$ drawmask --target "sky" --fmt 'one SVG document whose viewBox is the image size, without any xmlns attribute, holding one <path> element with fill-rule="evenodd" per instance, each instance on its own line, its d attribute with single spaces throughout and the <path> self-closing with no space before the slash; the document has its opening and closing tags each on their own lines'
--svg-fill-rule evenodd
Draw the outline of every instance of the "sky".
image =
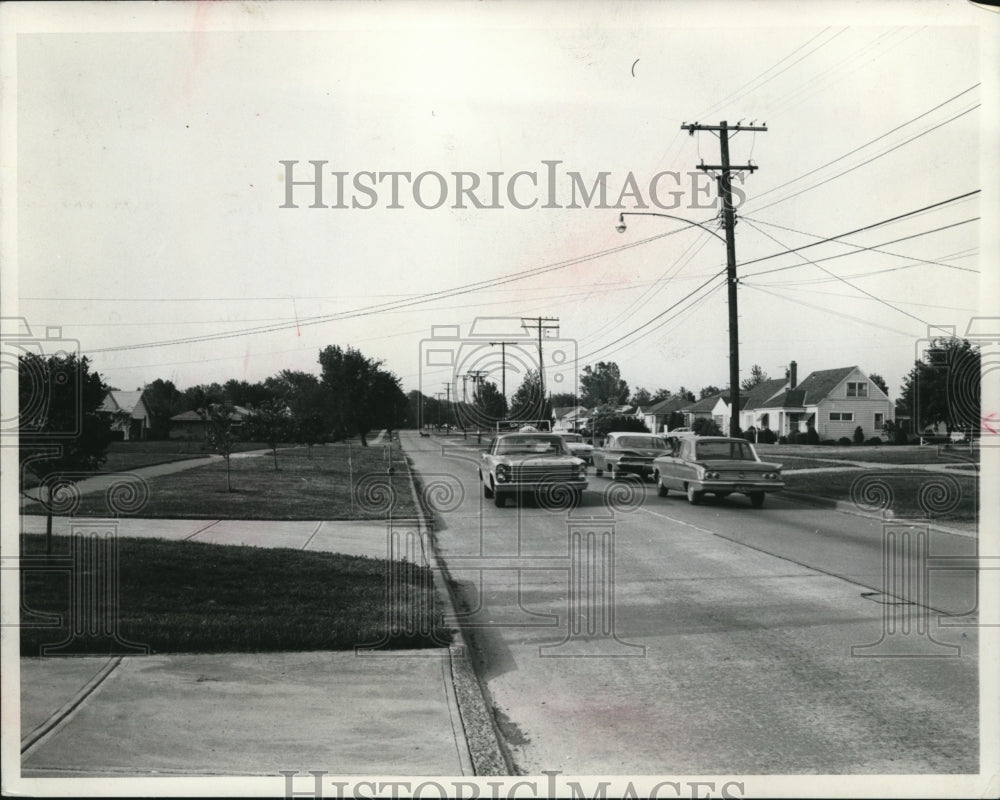
<svg viewBox="0 0 1000 800">
<path fill-rule="evenodd" d="M 524 317 L 545 318 L 546 388 L 572 392 L 584 366 L 613 360 L 632 389 L 726 386 L 729 375 L 725 245 L 720 239 L 715 179 L 696 167 L 720 164 L 720 140 L 710 130 L 688 135 L 681 124 L 767 126 L 730 135 L 731 164 L 757 168 L 739 173 L 736 242 L 741 380 L 755 363 L 775 378 L 795 359 L 800 380 L 813 370 L 853 365 L 886 378 L 893 398 L 933 324 L 965 329 L 971 316 L 995 313 L 995 243 L 977 218 L 995 206 L 990 145 L 998 140 L 991 14 L 966 4 L 933 2 L 865 8 L 815 3 L 806 17 L 792 3 L 724 4 L 536 4 L 495 4 L 256 4 L 58 5 L 20 25 L 15 45 L 16 113 L 3 119 L 16 147 L 16 173 L 6 163 L 5 316 L 24 317 L 36 339 L 50 328 L 87 356 L 109 384 L 131 390 L 160 378 L 184 387 L 229 379 L 260 381 L 286 368 L 319 373 L 318 351 L 329 344 L 357 347 L 426 395 L 461 391 L 460 375 L 477 368 L 501 384 L 499 341 L 514 341 L 504 358 L 508 396 L 538 355 Z M 624 234 L 614 228 L 623 209 L 671 215 L 628 217 Z M 318 203 L 313 162 L 324 162 Z M 606 197 L 592 191 L 603 174 Z"/>
</svg>

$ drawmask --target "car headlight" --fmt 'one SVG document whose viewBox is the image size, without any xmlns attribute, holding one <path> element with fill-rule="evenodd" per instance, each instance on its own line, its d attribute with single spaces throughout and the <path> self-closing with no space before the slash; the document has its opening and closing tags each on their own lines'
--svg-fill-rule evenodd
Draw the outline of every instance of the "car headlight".
<svg viewBox="0 0 1000 800">
<path fill-rule="evenodd" d="M 505 464 L 497 465 L 496 472 L 496 477 L 498 482 L 507 482 L 510 478 L 510 467 Z"/>
<path fill-rule="evenodd" d="M 704 473 L 704 478 L 710 480 L 715 480 L 720 478 L 720 473 L 713 471 L 708 471 Z"/>
<path fill-rule="evenodd" d="M 582 464 L 578 466 L 578 478 L 582 478 L 586 477 L 587 473 L 587 469 L 586 464 Z"/>
</svg>

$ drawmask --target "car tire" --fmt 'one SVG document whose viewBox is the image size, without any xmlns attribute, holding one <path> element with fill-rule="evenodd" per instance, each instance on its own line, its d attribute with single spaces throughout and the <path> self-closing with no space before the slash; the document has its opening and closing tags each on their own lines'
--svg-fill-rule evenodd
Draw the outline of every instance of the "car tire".
<svg viewBox="0 0 1000 800">
<path fill-rule="evenodd" d="M 662 477 L 657 473 L 656 477 L 657 489 L 657 493 L 659 497 L 667 497 L 669 493 L 669 489 L 664 485 L 662 481 Z"/>
<path fill-rule="evenodd" d="M 703 492 L 694 490 L 693 485 L 689 484 L 686 487 L 686 495 L 690 504 L 697 505 L 701 503 L 703 496 Z"/>
<path fill-rule="evenodd" d="M 493 489 L 489 486 L 485 480 L 483 482 L 483 494 L 484 498 L 488 499 L 492 499 L 494 497 L 494 493 Z"/>
<path fill-rule="evenodd" d="M 763 492 L 754 492 L 750 494 L 750 498 L 751 504 L 753 508 L 762 508 L 764 504 L 766 494 Z"/>
<path fill-rule="evenodd" d="M 506 504 L 506 497 L 499 492 L 494 492 L 494 503 L 496 507 L 500 508 L 504 508 Z"/>
</svg>

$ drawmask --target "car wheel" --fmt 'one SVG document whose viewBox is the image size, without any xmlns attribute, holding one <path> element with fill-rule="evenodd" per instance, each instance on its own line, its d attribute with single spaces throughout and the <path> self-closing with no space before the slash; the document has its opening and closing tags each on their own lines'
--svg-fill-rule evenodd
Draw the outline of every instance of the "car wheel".
<svg viewBox="0 0 1000 800">
<path fill-rule="evenodd" d="M 484 498 L 488 499 L 492 499 L 494 497 L 494 493 L 493 489 L 489 486 L 485 480 L 483 482 L 483 494 Z"/>
<path fill-rule="evenodd" d="M 500 508 L 504 508 L 506 504 L 506 499 L 504 495 L 499 492 L 494 492 L 494 502 L 496 507 Z"/>
<path fill-rule="evenodd" d="M 765 492 L 754 492 L 750 494 L 750 500 L 753 508 L 759 508 L 763 507 L 765 498 Z"/>
<path fill-rule="evenodd" d="M 700 504 L 702 500 L 703 492 L 695 490 L 692 484 L 688 484 L 686 487 L 686 495 L 690 504 L 695 505 Z"/>
<path fill-rule="evenodd" d="M 657 493 L 659 497 L 667 497 L 669 493 L 668 487 L 664 485 L 662 481 L 662 477 L 657 473 L 655 477 L 658 489 Z"/>
</svg>

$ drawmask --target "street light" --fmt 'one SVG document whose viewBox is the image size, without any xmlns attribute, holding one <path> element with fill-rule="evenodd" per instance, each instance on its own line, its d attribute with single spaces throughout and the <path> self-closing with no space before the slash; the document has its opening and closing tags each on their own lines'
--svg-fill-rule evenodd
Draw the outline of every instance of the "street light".
<svg viewBox="0 0 1000 800">
<path fill-rule="evenodd" d="M 622 212 L 619 216 L 619 222 L 616 228 L 617 232 L 623 233 L 628 229 L 624 220 L 625 215 L 636 216 L 652 216 L 666 218 L 682 222 L 688 225 L 699 227 L 724 242 L 726 242 L 726 238 L 714 230 L 701 223 L 697 222 L 673 215 L 655 212 Z"/>
<path fill-rule="evenodd" d="M 733 237 L 734 216 L 730 204 L 729 196 L 720 187 L 720 192 L 724 197 L 724 205 L 726 212 L 726 237 L 701 223 L 673 215 L 656 212 L 621 212 L 616 229 L 621 234 L 627 229 L 624 218 L 628 215 L 661 217 L 678 221 L 688 225 L 698 227 L 724 242 L 727 248 L 727 279 L 729 308 L 730 374 L 729 401 L 731 405 L 730 426 L 729 436 L 735 435 L 739 427 L 739 360 L 738 341 L 737 284 L 735 248 Z"/>
</svg>

